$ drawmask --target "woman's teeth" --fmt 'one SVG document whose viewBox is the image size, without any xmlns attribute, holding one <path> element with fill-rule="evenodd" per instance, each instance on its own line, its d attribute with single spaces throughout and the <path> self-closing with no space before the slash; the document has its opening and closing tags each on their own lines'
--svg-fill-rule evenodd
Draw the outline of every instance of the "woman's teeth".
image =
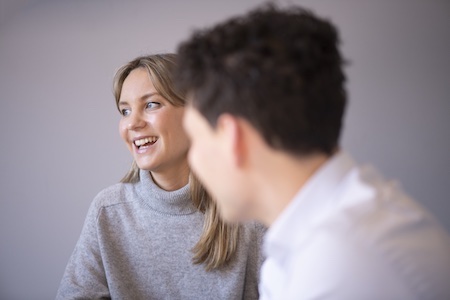
<svg viewBox="0 0 450 300">
<path fill-rule="evenodd" d="M 135 140 L 134 143 L 137 147 L 139 147 L 146 144 L 150 143 L 152 144 L 156 142 L 157 141 L 157 137 L 147 137 L 149 138 L 138 139 L 140 140 Z"/>
</svg>

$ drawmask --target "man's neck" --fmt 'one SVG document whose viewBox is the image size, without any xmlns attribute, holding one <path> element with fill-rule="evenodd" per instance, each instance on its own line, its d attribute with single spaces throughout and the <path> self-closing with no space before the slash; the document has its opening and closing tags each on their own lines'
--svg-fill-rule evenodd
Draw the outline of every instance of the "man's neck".
<svg viewBox="0 0 450 300">
<path fill-rule="evenodd" d="M 264 166 L 255 174 L 259 188 L 257 197 L 258 207 L 255 217 L 269 227 L 270 227 L 292 201 L 295 196 L 305 184 L 321 166 L 325 164 L 329 157 L 324 154 L 313 154 L 306 157 L 299 158 L 280 153 L 266 160 Z"/>
</svg>

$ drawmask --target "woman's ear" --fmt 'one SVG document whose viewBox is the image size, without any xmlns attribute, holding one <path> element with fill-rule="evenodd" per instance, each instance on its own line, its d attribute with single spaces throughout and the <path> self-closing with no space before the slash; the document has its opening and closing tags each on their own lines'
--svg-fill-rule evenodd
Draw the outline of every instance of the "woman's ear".
<svg viewBox="0 0 450 300">
<path fill-rule="evenodd" d="M 223 114 L 218 117 L 216 125 L 216 130 L 220 140 L 222 144 L 221 148 L 225 150 L 227 159 L 229 159 L 229 163 L 232 163 L 235 167 L 240 168 L 245 164 L 246 155 L 247 155 L 245 144 L 242 120 L 241 119 L 230 114 Z"/>
</svg>

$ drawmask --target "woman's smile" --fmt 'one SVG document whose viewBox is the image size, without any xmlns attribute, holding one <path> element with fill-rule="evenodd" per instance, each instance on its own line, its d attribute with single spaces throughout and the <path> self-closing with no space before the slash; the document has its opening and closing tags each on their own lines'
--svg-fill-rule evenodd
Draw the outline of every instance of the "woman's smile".
<svg viewBox="0 0 450 300">
<path fill-rule="evenodd" d="M 154 136 L 150 136 L 146 137 L 141 137 L 134 139 L 133 144 L 134 149 L 137 154 L 143 154 L 149 152 L 149 151 L 158 140 L 158 137 Z"/>
</svg>

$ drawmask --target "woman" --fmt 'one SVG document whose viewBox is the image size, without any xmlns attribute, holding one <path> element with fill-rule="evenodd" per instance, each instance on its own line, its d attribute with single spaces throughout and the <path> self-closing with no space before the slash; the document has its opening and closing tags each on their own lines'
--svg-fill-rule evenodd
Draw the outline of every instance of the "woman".
<svg viewBox="0 0 450 300">
<path fill-rule="evenodd" d="M 89 210 L 82 233 L 68 264 L 57 295 L 57 299 L 92 298 L 137 299 L 258 299 L 257 285 L 261 260 L 260 246 L 263 230 L 258 224 L 228 225 L 220 220 L 216 207 L 204 189 L 190 172 L 187 160 L 189 142 L 182 126 L 184 95 L 174 89 L 170 75 L 176 59 L 175 54 L 163 54 L 137 58 L 119 69 L 114 78 L 114 92 L 117 106 L 122 116 L 119 126 L 121 136 L 133 156 L 134 161 L 131 169 L 121 182 L 102 191 L 94 200 Z"/>
</svg>

